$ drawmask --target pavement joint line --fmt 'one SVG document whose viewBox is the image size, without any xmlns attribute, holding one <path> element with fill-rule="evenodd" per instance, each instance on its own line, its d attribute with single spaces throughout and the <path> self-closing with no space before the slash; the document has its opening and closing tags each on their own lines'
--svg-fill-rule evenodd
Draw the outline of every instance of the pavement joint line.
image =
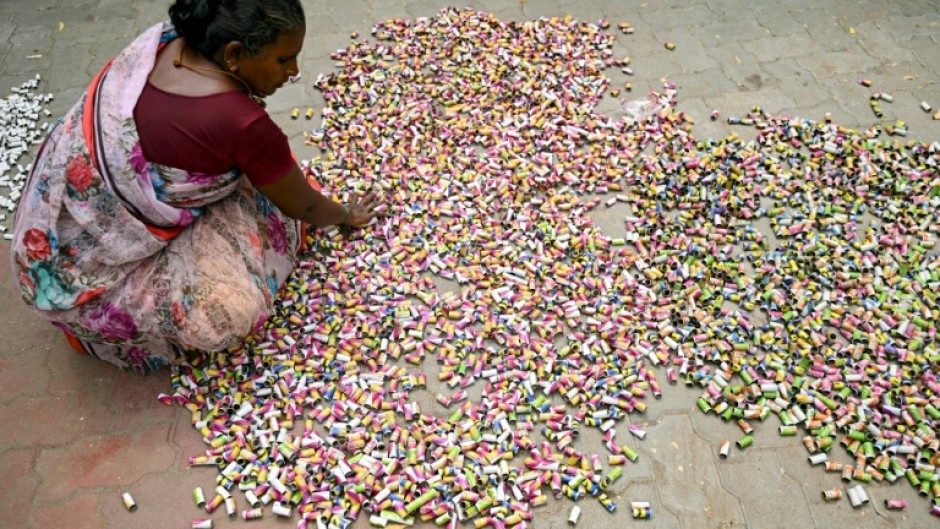
<svg viewBox="0 0 940 529">
<path fill-rule="evenodd" d="M 811 506 L 811 501 L 805 488 L 797 477 L 791 474 L 781 457 L 781 450 L 773 451 L 773 455 L 782 469 L 783 470 L 783 474 L 795 482 L 805 503 Z M 816 518 L 814 509 L 807 509 L 809 515 L 813 523 L 814 527 L 819 527 L 819 523 Z"/>
<path fill-rule="evenodd" d="M 36 465 L 41 449 L 37 448 L 32 450 L 33 452 L 29 466 L 30 472 L 26 475 L 29 477 L 34 477 L 38 483 L 35 488 L 29 496 L 29 504 L 26 515 L 28 520 L 31 519 L 33 509 L 35 508 L 35 499 L 44 481 L 41 475 L 39 475 L 36 469 Z M 5 454 L 14 450 L 6 450 L 1 455 Z"/>
<path fill-rule="evenodd" d="M 43 451 L 64 449 L 74 444 L 88 441 L 92 438 L 97 437 L 106 437 L 113 433 L 109 430 L 104 432 L 95 432 L 85 433 L 66 441 L 54 444 L 40 445 L 34 445 L 37 451 Z M 28 449 L 28 447 L 24 445 L 16 445 L 8 448 L 7 451 Z M 35 458 L 38 460 L 39 453 Z M 122 432 L 121 435 L 128 435 Z"/>
<path fill-rule="evenodd" d="M 97 494 L 101 494 L 108 491 L 104 489 L 116 489 L 120 487 L 81 487 L 62 497 L 52 500 L 37 500 L 32 502 L 36 508 L 52 507 L 69 502 L 77 496 L 90 493 Z"/>
<path fill-rule="evenodd" d="M 879 502 L 875 501 L 871 501 L 869 504 L 877 517 L 881 519 L 882 522 L 887 522 L 889 523 L 894 520 L 887 516 L 883 510 L 883 505 Z M 856 485 L 861 485 L 867 487 L 869 485 L 854 483 L 846 487 L 847 489 Z"/>
<path fill-rule="evenodd" d="M 723 490 L 734 499 L 738 506 L 741 516 L 744 521 L 746 528 L 753 527 L 753 525 L 748 514 L 748 509 L 746 509 L 746 504 L 739 495 L 726 485 L 719 472 L 718 482 Z"/>
<path fill-rule="evenodd" d="M 680 520 L 681 516 L 679 512 L 672 508 L 673 502 L 664 502 L 663 497 L 665 496 L 661 488 L 662 480 L 652 480 L 652 488 L 656 497 L 656 502 L 660 505 L 660 509 L 672 515 L 672 516 L 676 521 L 678 526 L 682 527 Z M 646 500 L 636 500 L 639 501 L 648 501 Z"/>
<path fill-rule="evenodd" d="M 653 415 L 649 415 L 650 419 L 647 423 L 648 428 L 652 428 L 660 425 L 665 417 L 668 415 L 681 415 L 688 412 L 683 412 L 678 410 L 672 409 L 674 410 L 665 410 L 661 411 L 657 414 Z M 649 408 L 647 408 L 647 413 L 649 413 Z"/>
<path fill-rule="evenodd" d="M 690 422 L 693 434 L 700 438 L 704 442 L 715 451 L 714 443 L 709 439 L 705 437 L 702 432 L 700 432 L 695 420 L 694 420 L 690 414 L 688 417 Z M 719 420 L 719 417 L 710 417 L 704 413 L 700 415 L 702 415 L 706 421 Z M 695 409 L 690 409 L 688 413 L 696 413 Z"/>
</svg>

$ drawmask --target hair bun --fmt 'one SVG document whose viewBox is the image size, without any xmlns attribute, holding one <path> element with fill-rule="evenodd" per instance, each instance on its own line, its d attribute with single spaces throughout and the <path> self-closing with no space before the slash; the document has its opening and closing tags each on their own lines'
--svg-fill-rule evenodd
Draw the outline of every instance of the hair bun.
<svg viewBox="0 0 940 529">
<path fill-rule="evenodd" d="M 215 14 L 215 9 L 217 5 L 217 0 L 177 0 L 169 9 L 169 17 L 178 34 L 193 46 L 198 46 L 205 37 L 208 28 Z"/>
<path fill-rule="evenodd" d="M 215 60 L 219 52 L 229 43 L 239 41 L 248 57 L 260 52 L 261 48 L 275 41 L 279 34 L 295 31 L 304 26 L 305 20 L 301 0 L 175 0 L 169 11 L 170 19 L 179 37 L 186 41 L 186 45 L 208 59 Z"/>
</svg>

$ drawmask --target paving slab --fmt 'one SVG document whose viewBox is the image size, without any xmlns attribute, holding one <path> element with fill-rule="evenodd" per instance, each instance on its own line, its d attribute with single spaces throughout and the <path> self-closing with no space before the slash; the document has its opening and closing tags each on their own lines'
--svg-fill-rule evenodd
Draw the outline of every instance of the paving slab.
<svg viewBox="0 0 940 529">
<path fill-rule="evenodd" d="M 130 23 L 129 27 L 133 28 L 133 21 L 137 16 L 137 10 L 133 2 L 128 2 L 125 0 L 97 0 L 94 4 L 94 17 L 101 20 L 109 20 L 122 25 L 122 29 L 128 27 L 124 25 L 126 20 Z"/>
<path fill-rule="evenodd" d="M 330 11 L 330 20 L 336 29 L 345 28 L 364 28 L 367 30 L 372 27 L 373 21 L 372 17 L 369 12 L 368 2 L 365 0 L 352 0 L 348 2 L 344 0 L 342 8 L 339 9 L 335 8 Z"/>
<path fill-rule="evenodd" d="M 799 57 L 812 52 L 815 44 L 804 27 L 799 30 L 780 36 L 767 36 L 744 42 L 741 47 L 753 56 L 761 63 L 772 63 L 781 59 Z"/>
<path fill-rule="evenodd" d="M 801 38 L 805 32 L 805 28 L 802 22 L 796 19 L 791 12 L 785 9 L 775 8 L 765 8 L 763 9 L 755 9 L 754 14 L 757 21 L 761 26 L 768 30 L 770 34 L 776 37 L 783 37 L 792 35 L 796 35 Z"/>
<path fill-rule="evenodd" d="M 656 425 L 647 430 L 650 457 L 653 463 L 654 479 L 662 497 L 666 500 L 665 509 L 675 514 L 683 528 L 692 526 L 704 517 L 720 524 L 743 525 L 745 521 L 738 498 L 722 490 L 715 462 L 714 447 L 696 433 L 687 414 L 668 414 Z"/>
<path fill-rule="evenodd" d="M 119 432 L 123 431 L 130 432 L 152 423 L 169 424 L 175 423 L 178 414 L 187 415 L 182 410 L 162 403 L 153 397 L 167 391 L 166 380 L 169 375 L 169 370 L 165 369 L 152 376 L 142 377 L 136 373 L 128 372 L 121 372 L 116 377 L 110 399 L 114 416 L 113 430 Z"/>
<path fill-rule="evenodd" d="M 642 524 L 641 527 L 648 527 L 658 529 L 677 529 L 687 527 L 681 524 L 675 513 L 668 507 L 676 501 L 671 498 L 663 498 L 655 482 L 651 480 L 635 479 L 629 483 L 619 495 L 619 498 L 615 497 L 620 503 L 618 517 L 626 517 L 632 514 L 628 511 L 632 502 L 646 502 L 650 504 L 652 515 L 649 520 L 633 520 L 634 524 Z M 630 522 L 624 521 L 622 527 Z"/>
<path fill-rule="evenodd" d="M 747 457 L 725 460 L 718 468 L 723 486 L 738 498 L 763 497 L 768 501 L 754 502 L 750 501 L 742 502 L 742 507 L 748 527 L 752 529 L 771 528 L 779 527 L 780 520 L 786 520 L 788 525 L 796 527 L 810 527 L 814 524 L 810 513 L 804 510 L 795 509 L 791 506 L 805 504 L 807 499 L 798 483 L 786 475 L 777 458 L 774 450 L 765 448 L 749 449 Z"/>
<path fill-rule="evenodd" d="M 95 63 L 95 57 L 99 51 L 99 46 L 89 43 L 70 43 L 65 39 L 57 39 L 55 47 L 55 54 L 51 57 L 49 70 L 45 81 L 55 86 L 74 86 L 78 89 L 80 80 L 88 76 L 88 72 L 93 66 L 100 69 L 101 65 Z"/>
<path fill-rule="evenodd" d="M 39 501 L 52 501 L 65 498 L 80 490 L 84 489 L 133 484 L 146 474 L 168 470 L 176 460 L 176 450 L 168 442 L 171 426 L 166 424 L 150 424 L 129 433 L 84 436 L 65 446 L 44 449 L 37 458 L 36 471 L 44 483 L 36 495 Z"/>
<path fill-rule="evenodd" d="M 39 504 L 34 507 L 28 528 L 68 527 L 72 529 L 97 529 L 105 526 L 105 520 L 99 511 L 99 504 L 102 500 L 100 494 L 93 492 L 88 492 L 75 495 L 68 499 L 53 503 Z"/>
<path fill-rule="evenodd" d="M 856 28 L 858 40 L 861 47 L 867 54 L 879 60 L 890 64 L 914 59 L 914 51 L 908 42 L 903 48 L 894 36 L 888 33 L 878 30 L 877 21 L 868 21 L 861 24 Z"/>
<path fill-rule="evenodd" d="M 174 423 L 170 433 L 170 442 L 178 451 L 179 457 L 176 467 L 180 470 L 184 470 L 215 478 L 216 471 L 210 467 L 190 467 L 189 458 L 204 455 L 208 447 L 197 430 L 193 427 L 192 416 L 187 410 L 174 409 Z"/>
<path fill-rule="evenodd" d="M 737 83 L 731 79 L 720 66 L 691 73 L 681 72 L 668 75 L 669 81 L 677 85 L 680 90 L 680 107 L 682 101 L 686 101 L 689 96 L 694 95 L 697 99 L 715 97 L 738 90 Z M 695 114 L 698 121 L 707 119 L 708 113 L 703 114 Z"/>
<path fill-rule="evenodd" d="M 160 529 L 167 529 L 167 515 L 172 513 L 173 519 L 188 520 L 210 518 L 214 519 L 216 526 L 222 528 L 236 527 L 269 528 L 296 527 L 296 521 L 290 523 L 283 519 L 277 524 L 270 512 L 266 513 L 267 519 L 252 522 L 249 527 L 240 516 L 229 519 L 223 506 L 211 517 L 205 510 L 196 506 L 191 495 L 195 487 L 201 487 L 208 501 L 216 495 L 214 477 L 204 473 L 188 471 L 174 471 L 159 474 L 152 473 L 127 486 L 117 488 L 109 487 L 106 493 L 102 493 L 99 502 L 99 509 L 109 528 Z M 121 500 L 122 492 L 129 492 L 139 506 L 135 512 L 128 512 Z M 239 511 L 249 508 L 247 501 L 237 505 Z"/>
<path fill-rule="evenodd" d="M 0 407 L 0 418 L 6 425 L 19 425 L 19 427 L 8 427 L 0 430 L 0 449 L 52 446 L 70 442 L 85 435 L 106 432 L 110 428 L 111 415 L 106 402 L 107 397 L 99 392 L 85 391 L 57 395 L 19 396 Z"/>
<path fill-rule="evenodd" d="M 33 470 L 37 451 L 31 448 L 24 449 L 0 451 L 0 475 L 4 475 L 4 487 L 0 488 L 0 527 L 24 527 L 28 519 L 29 511 L 35 492 L 39 485 L 40 479 Z"/>
<path fill-rule="evenodd" d="M 6 297 L 11 303 L 4 307 L 0 307 L 0 323 L 8 329 L 17 329 L 18 332 L 10 332 L 8 336 L 4 336 L 5 342 L 4 347 L 9 351 L 8 356 L 13 357 L 28 353 L 39 348 L 48 348 L 55 338 L 61 336 L 61 331 L 57 330 L 47 322 L 41 320 L 21 307 L 22 302 L 18 290 L 12 283 L 8 283 L 9 288 L 4 288 L 4 293 L 11 293 Z"/>
<path fill-rule="evenodd" d="M 94 21 L 95 17 L 94 10 L 95 2 L 88 0 L 81 0 L 74 2 L 48 4 L 44 2 L 36 3 L 31 6 L 27 6 L 14 12 L 11 20 L 18 28 L 31 27 L 43 27 L 48 28 L 48 32 L 52 33 L 58 30 L 57 26 L 59 22 L 69 23 Z M 92 38 L 92 35 L 72 35 L 78 38 Z"/>
<path fill-rule="evenodd" d="M 44 393 L 52 376 L 47 367 L 49 350 L 38 348 L 28 354 L 21 354 L 16 356 L 0 357 L 0 406 L 12 400 L 25 396 L 38 395 Z"/>
<path fill-rule="evenodd" d="M 743 18 L 737 21 L 722 21 L 691 27 L 690 33 L 700 38 L 704 45 L 709 47 L 718 42 L 732 46 L 739 46 L 743 48 L 743 43 L 764 37 L 771 33 L 768 29 L 760 25 L 758 21 L 754 19 Z"/>
<path fill-rule="evenodd" d="M 784 109 L 797 107 L 795 100 L 786 92 L 776 87 L 766 87 L 762 84 L 760 90 L 745 90 L 734 93 L 727 93 L 712 97 L 705 98 L 713 108 L 720 109 L 725 117 L 745 115 L 756 107 L 760 107 L 765 111 L 775 115 L 780 113 Z M 753 132 L 745 127 L 736 127 L 739 135 L 751 134 Z"/>
<path fill-rule="evenodd" d="M 851 31 L 852 26 L 841 16 L 835 16 L 821 7 L 813 7 L 803 10 L 791 10 L 792 14 L 796 20 L 802 23 L 811 36 L 818 52 L 829 51 L 837 52 L 856 47 L 858 43 L 856 36 Z"/>
<path fill-rule="evenodd" d="M 442 0 L 418 0 L 413 2 L 409 1 L 402 4 L 402 10 L 397 18 L 403 18 L 430 17 L 434 16 L 443 8 L 450 7 L 452 3 Z M 496 3 L 494 9 L 500 8 L 503 4 Z"/>
<path fill-rule="evenodd" d="M 671 61 L 679 66 L 682 73 L 689 74 L 695 74 L 722 66 L 717 59 L 709 54 L 702 45 L 700 38 L 689 33 L 685 27 L 670 34 L 665 34 L 661 36 L 660 46 L 665 48 L 665 43 L 673 44 L 675 48 L 669 55 Z"/>
<path fill-rule="evenodd" d="M 834 100 L 831 92 L 824 90 L 814 76 L 811 70 L 800 64 L 797 58 L 791 57 L 783 57 L 776 60 L 762 61 L 763 65 L 762 71 L 765 81 L 778 88 L 802 107 L 811 107 L 815 105 L 824 104 L 834 105 Z"/>
<path fill-rule="evenodd" d="M 646 27 L 651 28 L 654 36 L 659 39 L 666 40 L 675 39 L 679 36 L 689 34 L 688 29 L 703 27 L 713 18 L 713 11 L 705 4 L 688 4 L 680 7 L 653 9 L 641 9 L 638 14 L 640 19 L 646 23 Z M 696 49 L 689 49 L 689 53 L 696 53 Z M 678 25 L 676 21 L 683 21 Z M 640 29 L 636 24 L 630 23 Z"/>
<path fill-rule="evenodd" d="M 541 17 L 562 16 L 573 14 L 573 5 L 570 4 L 562 6 L 557 0 L 541 0 L 543 1 L 531 2 L 527 1 L 522 5 L 524 16 L 530 19 L 537 19 Z"/>
<path fill-rule="evenodd" d="M 755 4 L 746 0 L 705 0 L 705 4 L 710 8 L 713 13 L 709 20 L 716 21 L 732 21 L 742 18 L 756 16 L 753 12 L 754 7 L 759 7 L 766 8 L 765 6 Z M 786 6 L 774 6 L 774 9 L 786 9 Z"/>
<path fill-rule="evenodd" d="M 750 92 L 773 86 L 764 72 L 764 67 L 758 61 L 754 55 L 742 48 L 732 45 L 723 44 L 722 45 L 709 49 L 709 54 L 716 58 L 719 62 L 723 71 L 736 86 L 738 91 Z"/>
<path fill-rule="evenodd" d="M 135 9 L 136 16 L 134 19 L 134 28 L 138 34 L 154 24 L 158 22 L 165 21 L 169 19 L 167 11 L 168 5 L 166 2 L 157 2 L 141 0 L 132 3 Z"/>
<path fill-rule="evenodd" d="M 940 14 L 934 12 L 921 12 L 913 16 L 902 15 L 879 17 L 873 21 L 877 27 L 877 32 L 898 42 L 903 42 L 908 46 L 907 42 L 917 37 L 931 36 L 935 37 L 940 36 Z"/>
</svg>

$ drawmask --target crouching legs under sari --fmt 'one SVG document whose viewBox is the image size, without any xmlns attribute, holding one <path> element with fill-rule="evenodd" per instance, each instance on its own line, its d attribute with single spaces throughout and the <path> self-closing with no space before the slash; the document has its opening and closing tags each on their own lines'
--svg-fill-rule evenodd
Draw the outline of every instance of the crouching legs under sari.
<svg viewBox="0 0 940 529">
<path fill-rule="evenodd" d="M 54 323 L 64 330 L 74 348 L 124 368 L 148 372 L 171 362 L 184 350 L 220 351 L 239 344 L 247 335 L 267 318 L 278 289 L 294 269 L 299 233 L 297 223 L 281 215 L 267 199 L 247 185 L 241 191 L 207 208 L 197 221 L 174 238 L 164 250 L 146 260 L 124 278 L 123 282 L 92 302 L 55 314 Z"/>
</svg>

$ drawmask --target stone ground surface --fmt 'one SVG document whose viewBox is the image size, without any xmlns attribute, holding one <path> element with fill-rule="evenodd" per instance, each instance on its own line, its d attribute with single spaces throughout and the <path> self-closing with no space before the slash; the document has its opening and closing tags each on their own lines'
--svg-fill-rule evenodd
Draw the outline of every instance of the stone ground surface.
<svg viewBox="0 0 940 529">
<path fill-rule="evenodd" d="M 592 21 L 630 22 L 637 32 L 617 38 L 617 55 L 631 55 L 636 73 L 632 80 L 636 97 L 659 87 L 664 76 L 679 86 L 680 108 L 696 118 L 695 135 L 701 139 L 725 137 L 732 128 L 706 119 L 713 108 L 725 115 L 744 114 L 757 104 L 772 113 L 820 119 L 828 112 L 842 126 L 867 128 L 875 119 L 868 107 L 869 90 L 857 84 L 860 77 L 872 80 L 873 88 L 894 94 L 894 104 L 883 104 L 887 119 L 908 121 L 912 137 L 929 142 L 940 139 L 940 121 L 934 121 L 917 106 L 923 99 L 940 108 L 940 10 L 936 0 L 697 0 L 527 0 L 462 1 L 507 21 L 569 14 Z M 167 372 L 141 378 L 72 352 L 56 330 L 27 313 L 10 274 L 8 243 L 0 243 L 0 477 L 0 528 L 40 527 L 183 528 L 200 515 L 189 497 L 193 487 L 214 488 L 214 470 L 187 469 L 186 459 L 205 448 L 185 412 L 157 403 L 156 394 L 170 389 Z M 843 486 L 838 477 L 809 466 L 799 440 L 777 437 L 775 425 L 761 425 L 753 447 L 720 461 L 716 453 L 721 440 L 740 436 L 736 427 L 700 413 L 693 404 L 697 391 L 667 386 L 663 400 L 651 401 L 647 414 L 629 418 L 649 430 L 645 441 L 630 441 L 641 452 L 640 462 L 628 466 L 613 492 L 622 507 L 612 516 L 593 501 L 582 501 L 581 526 L 672 528 L 790 528 L 794 527 L 923 528 L 940 526 L 927 512 L 929 503 L 906 484 L 868 486 L 872 504 L 854 511 L 846 499 L 834 504 L 823 503 L 820 491 Z M 0 9 L 0 94 L 39 73 L 44 77 L 41 90 L 55 93 L 52 112 L 63 115 L 101 65 L 141 30 L 166 17 L 167 0 L 1 0 Z M 272 99 L 269 109 L 292 139 L 296 152 L 305 159 L 314 155 L 301 136 L 313 123 L 289 118 L 291 107 L 323 106 L 311 80 L 333 67 L 328 53 L 347 45 L 352 30 L 367 34 L 373 22 L 392 17 L 430 16 L 447 3 L 429 0 L 305 1 L 309 19 L 303 60 L 304 82 L 288 87 Z M 533 528 L 562 528 L 572 504 L 566 500 L 539 509 Z M 629 501 L 650 501 L 654 513 L 651 521 L 631 520 Z M 887 512 L 882 505 L 885 498 L 904 498 L 910 503 L 906 512 Z M 140 505 L 135 513 L 126 512 L 119 498 L 129 490 Z M 274 520 L 269 516 L 251 527 L 293 527 L 296 521 Z M 246 523 L 215 514 L 216 527 L 239 527 Z M 602 110 L 617 111 L 617 101 L 606 98 Z M 588 435 L 580 443 L 585 450 L 599 440 Z M 667 40 L 678 44 L 672 53 L 663 48 Z M 835 457 L 848 463 L 845 453 L 835 449 Z M 421 398 L 431 408 L 431 390 Z"/>
</svg>

